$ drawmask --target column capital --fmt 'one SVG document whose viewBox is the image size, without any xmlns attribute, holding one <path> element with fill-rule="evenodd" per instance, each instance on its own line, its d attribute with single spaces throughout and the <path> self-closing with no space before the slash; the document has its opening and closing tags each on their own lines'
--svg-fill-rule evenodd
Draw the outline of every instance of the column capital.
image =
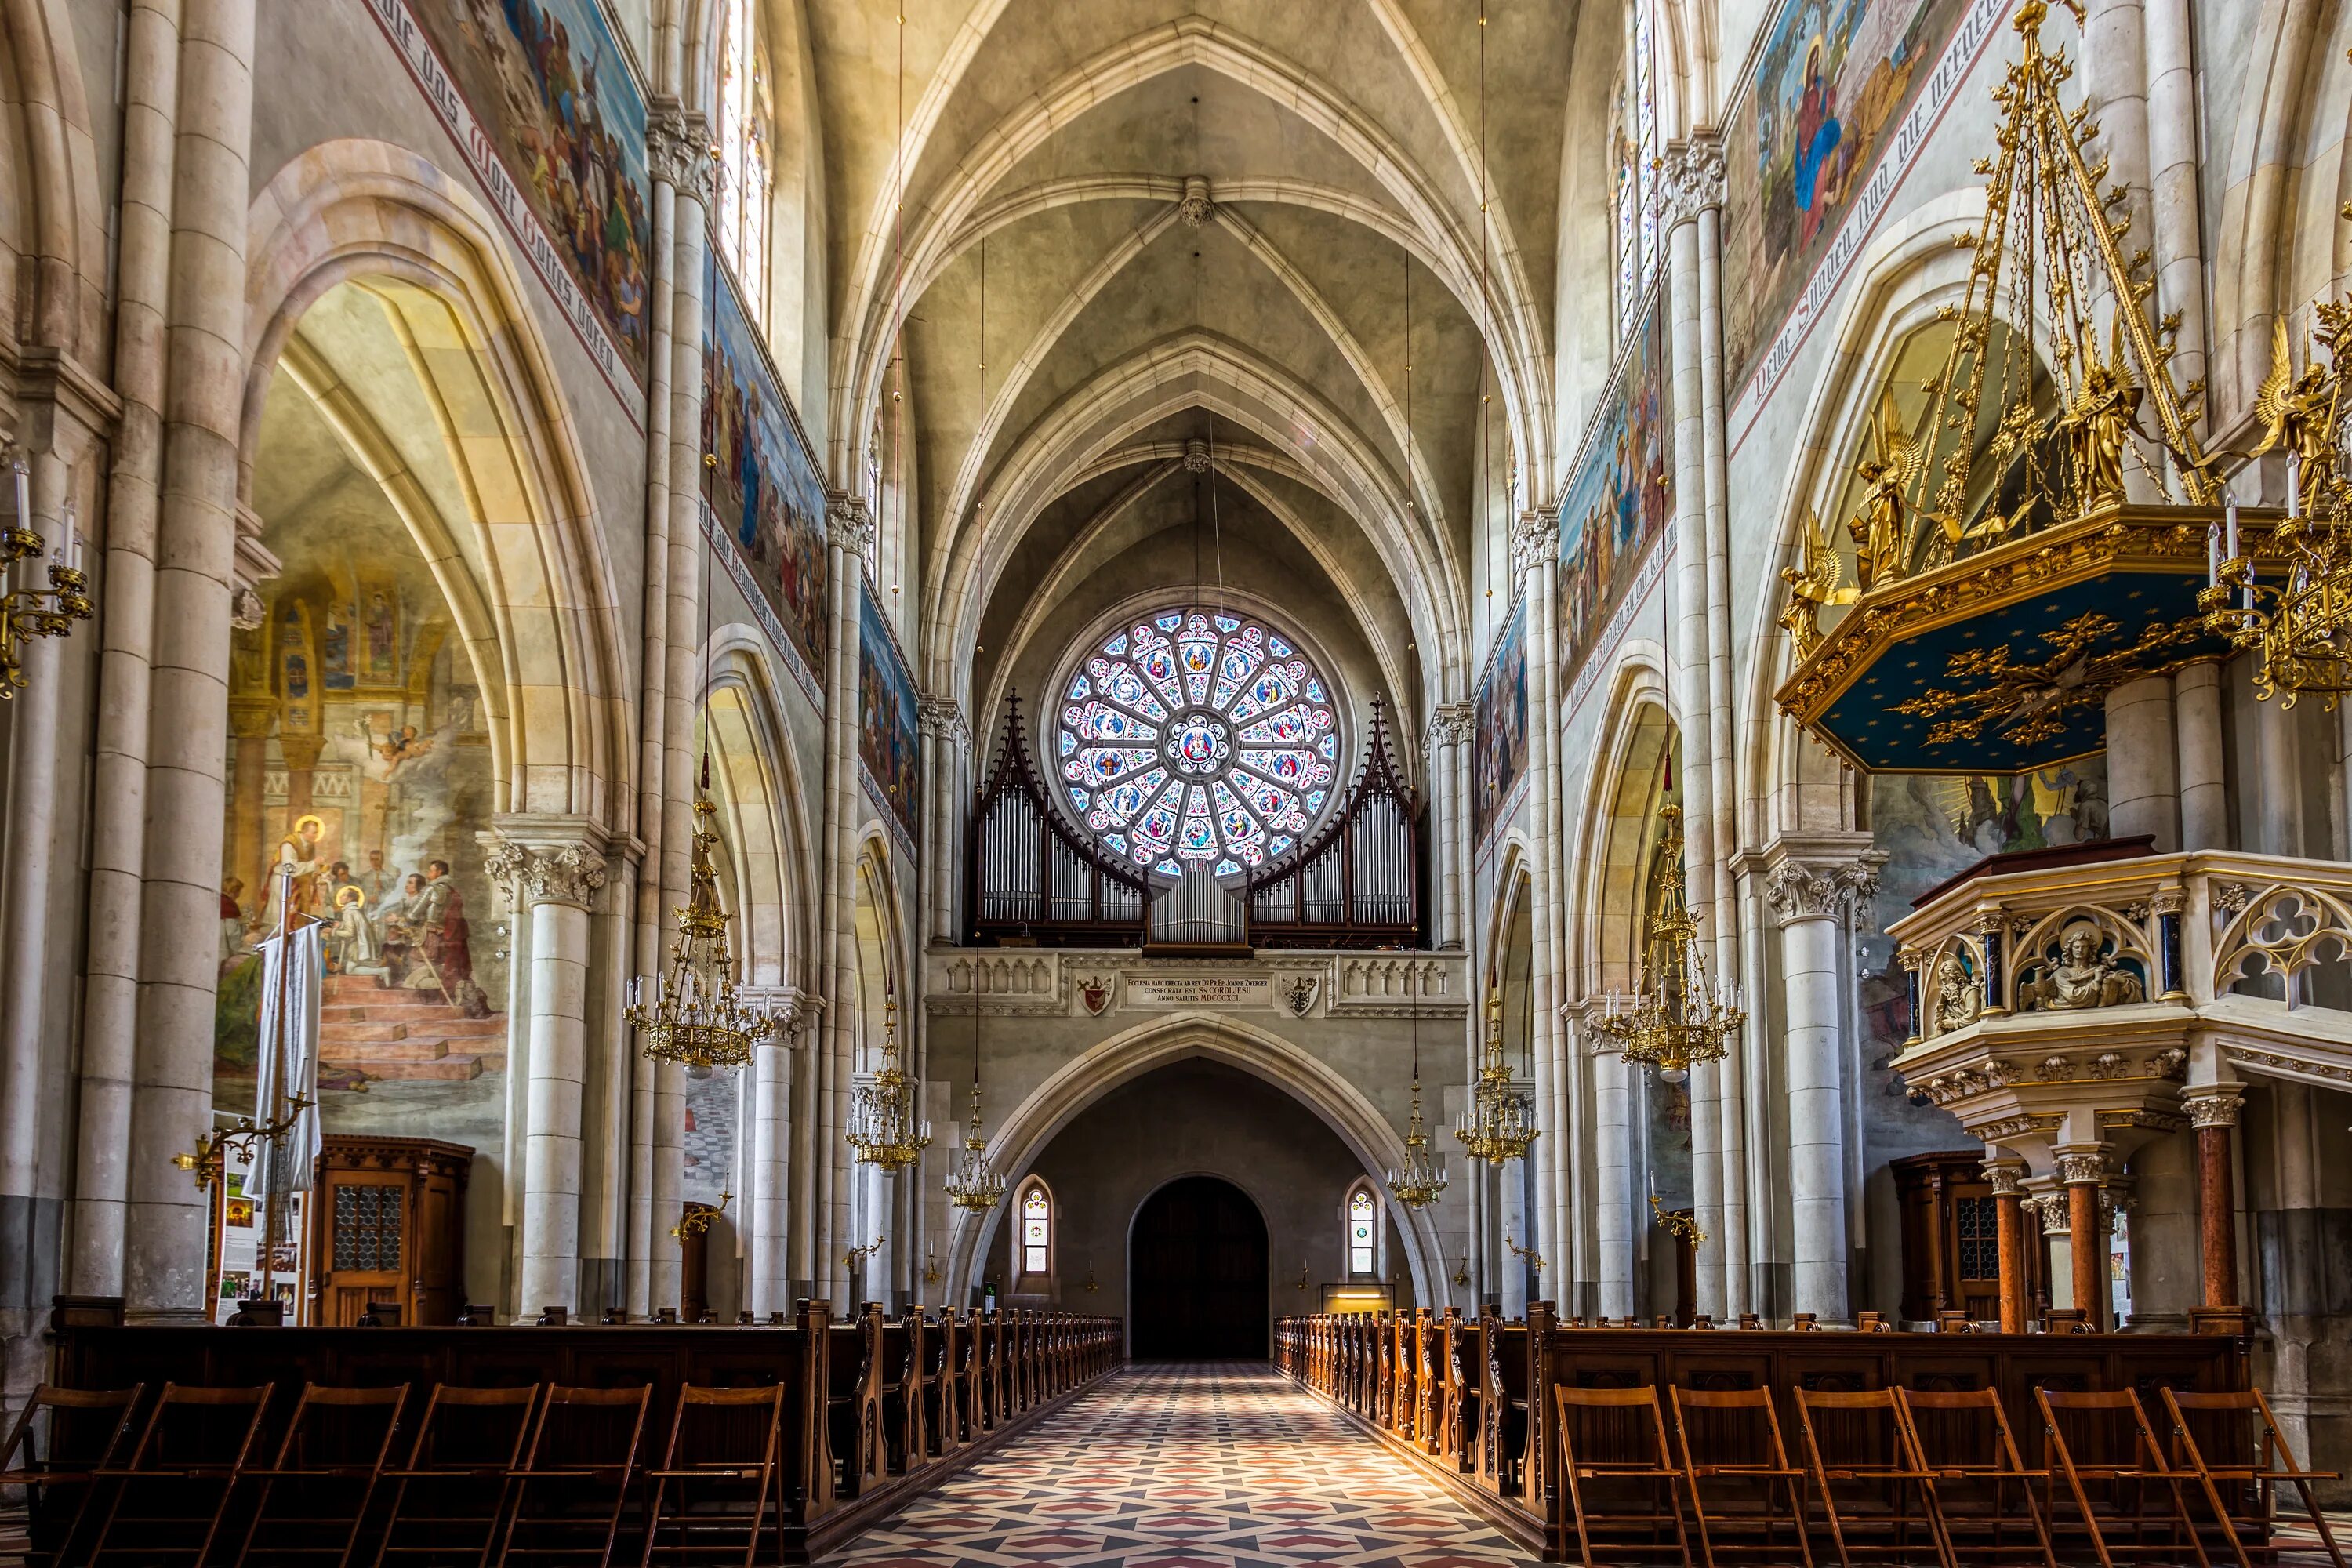
<svg viewBox="0 0 2352 1568">
<path fill-rule="evenodd" d="M 919 717 L 922 730 L 937 738 L 968 748 L 971 741 L 971 731 L 960 704 L 954 698 L 925 694 L 919 699 Z"/>
<path fill-rule="evenodd" d="M 1996 1197 L 2021 1197 L 2024 1194 L 2024 1182 L 2027 1171 L 2026 1163 L 2021 1160 L 1990 1160 L 1984 1163 L 1983 1170 Z"/>
<path fill-rule="evenodd" d="M 1475 705 L 1469 702 L 1441 704 L 1433 710 L 1428 727 L 1428 742 L 1432 747 L 1465 742 L 1471 739 L 1475 729 Z"/>
<path fill-rule="evenodd" d="M 1885 854 L 1874 848 L 1868 834 L 1851 833 L 1778 838 L 1766 849 L 1765 899 L 1779 922 L 1785 927 L 1811 920 L 1833 919 L 1875 897 Z"/>
<path fill-rule="evenodd" d="M 648 164 L 653 179 L 670 184 L 677 192 L 709 206 L 711 203 L 715 174 L 707 121 L 699 111 L 686 111 L 673 95 L 656 95 L 649 107 L 646 132 Z"/>
<path fill-rule="evenodd" d="M 795 1049 L 804 1043 L 807 1031 L 814 1026 L 824 1005 L 824 999 L 790 985 L 761 986 L 746 985 L 738 987 L 738 996 L 745 1002 L 766 1009 L 778 1024 L 782 1044 Z"/>
<path fill-rule="evenodd" d="M 1663 155 L 1662 184 L 1668 227 L 1696 220 L 1702 211 L 1723 206 L 1726 197 L 1726 155 L 1720 136 L 1710 133 L 1669 142 Z"/>
<path fill-rule="evenodd" d="M 2044 1237 L 2064 1237 L 2070 1235 L 2071 1218 L 2068 1196 L 2063 1189 L 2029 1194 L 2021 1199 L 2021 1208 L 2036 1216 Z"/>
<path fill-rule="evenodd" d="M 862 555 L 874 541 L 877 532 L 863 498 L 835 492 L 827 496 L 826 524 L 831 542 L 853 554 Z"/>
<path fill-rule="evenodd" d="M 1559 515 L 1556 508 L 1537 508 L 1522 511 L 1514 522 L 1510 534 L 1510 548 L 1514 574 L 1523 576 L 1536 567 L 1557 560 L 1559 552 Z"/>
<path fill-rule="evenodd" d="M 505 893 L 512 907 L 552 901 L 589 910 L 607 879 L 606 834 L 592 818 L 550 815 L 511 815 L 494 819 L 494 840 L 485 857 L 485 872 Z"/>
<path fill-rule="evenodd" d="M 2106 1178 L 2106 1151 L 2104 1144 L 2088 1147 L 2063 1145 L 2054 1150 L 2058 1179 L 2067 1186 L 2102 1184 Z"/>
<path fill-rule="evenodd" d="M 2200 1086 L 2185 1090 L 2181 1098 L 2181 1106 L 2193 1128 L 2233 1128 L 2238 1124 L 2242 1110 L 2242 1085 L 2231 1083 Z"/>
</svg>

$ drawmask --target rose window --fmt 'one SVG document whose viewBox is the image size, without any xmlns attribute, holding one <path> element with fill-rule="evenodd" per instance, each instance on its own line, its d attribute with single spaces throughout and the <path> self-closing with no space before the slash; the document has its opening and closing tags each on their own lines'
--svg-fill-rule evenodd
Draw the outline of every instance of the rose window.
<svg viewBox="0 0 2352 1568">
<path fill-rule="evenodd" d="M 1285 854 L 1320 818 L 1331 798 L 1338 740 L 1329 693 L 1321 677 L 1289 641 L 1245 616 L 1202 610 L 1177 610 L 1138 620 L 1107 638 L 1071 679 L 1060 717 L 1056 761 L 1072 805 L 1107 849 L 1143 868 L 1175 877 L 1190 863 L 1205 863 L 1218 875 L 1237 873 Z"/>
</svg>

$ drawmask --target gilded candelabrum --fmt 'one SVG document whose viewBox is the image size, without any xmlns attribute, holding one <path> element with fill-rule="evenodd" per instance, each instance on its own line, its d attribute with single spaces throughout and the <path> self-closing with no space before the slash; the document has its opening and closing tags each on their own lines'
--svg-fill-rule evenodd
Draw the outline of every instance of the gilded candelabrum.
<svg viewBox="0 0 2352 1568">
<path fill-rule="evenodd" d="M 45 552 L 45 542 L 31 520 L 28 468 L 21 448 L 11 447 L 7 455 L 14 483 L 16 512 L 8 526 L 0 530 L 0 700 L 7 700 L 27 683 L 23 666 L 26 645 L 31 637 L 68 636 L 74 622 L 90 620 L 93 612 L 73 507 L 68 504 L 62 510 L 60 544 Z M 35 574 L 46 560 L 46 582 Z"/>
<path fill-rule="evenodd" d="M 1540 1274 L 1544 1268 L 1544 1261 L 1540 1255 L 1534 1250 L 1517 1244 L 1514 1238 L 1507 1234 L 1503 1239 L 1507 1251 L 1525 1262 L 1532 1271 Z"/>
<path fill-rule="evenodd" d="M 718 1218 L 726 1210 L 732 1194 L 723 1189 L 717 1206 L 699 1205 L 688 1209 L 678 1223 L 670 1229 L 670 1236 L 682 1241 L 689 1236 L 699 1237 L 707 1234 Z"/>
<path fill-rule="evenodd" d="M 1496 1167 L 1525 1155 L 1538 1135 L 1529 1097 L 1516 1090 L 1502 1041 L 1502 1004 L 1499 987 L 1490 985 L 1486 1005 L 1486 1036 L 1481 1066 L 1473 1092 L 1473 1105 L 1457 1118 L 1454 1134 L 1474 1159 L 1484 1159 Z"/>
<path fill-rule="evenodd" d="M 1692 1065 L 1722 1060 L 1745 1017 L 1734 993 L 1712 988 L 1685 890 L 1684 851 L 1680 806 L 1669 804 L 1661 809 L 1661 838 L 1657 848 L 1656 911 L 1649 924 L 1640 993 L 1628 1002 L 1612 994 L 1593 1028 L 1617 1044 L 1625 1061 L 1653 1067 L 1666 1083 L 1684 1082 Z"/>
<path fill-rule="evenodd" d="M 882 1065 L 868 1083 L 856 1087 L 846 1135 L 859 1163 L 877 1165 L 888 1173 L 911 1166 L 932 1141 L 929 1123 L 920 1119 L 916 1083 L 902 1068 L 896 1032 L 897 1002 L 886 999 Z"/>
<path fill-rule="evenodd" d="M 728 937 L 729 917 L 719 903 L 711 853 L 719 842 L 712 824 L 717 812 L 706 795 L 695 799 L 689 901 L 675 910 L 677 933 L 669 965 L 657 981 L 644 975 L 631 980 L 625 1017 L 638 1032 L 646 1058 L 677 1061 L 692 1068 L 740 1068 L 750 1065 L 756 1044 L 777 1034 L 780 1022 L 765 1008 L 744 1002 L 737 990 Z"/>
<path fill-rule="evenodd" d="M 977 1213 L 986 1212 L 1002 1200 L 1007 1185 L 1004 1176 L 992 1166 L 982 1129 L 981 1090 L 976 1078 L 971 1089 L 969 1129 L 954 1164 L 943 1184 L 952 1207 Z"/>
<path fill-rule="evenodd" d="M 1654 1223 L 1658 1227 L 1680 1238 L 1694 1247 L 1705 1243 L 1708 1235 L 1700 1227 L 1693 1215 L 1676 1211 L 1664 1210 L 1657 1194 L 1652 1194 L 1649 1198 Z"/>
</svg>

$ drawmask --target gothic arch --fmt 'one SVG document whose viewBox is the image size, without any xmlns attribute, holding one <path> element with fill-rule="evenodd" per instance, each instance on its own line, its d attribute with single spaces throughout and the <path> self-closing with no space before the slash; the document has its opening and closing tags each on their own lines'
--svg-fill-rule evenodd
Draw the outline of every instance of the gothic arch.
<svg viewBox="0 0 2352 1568">
<path fill-rule="evenodd" d="M 1277 1034 L 1238 1017 L 1189 1010 L 1155 1018 L 1109 1037 L 1065 1063 L 1013 1110 L 991 1138 L 992 1156 L 1017 1191 L 1036 1157 L 1071 1120 L 1110 1091 L 1160 1066 L 1202 1057 L 1239 1068 L 1289 1094 L 1323 1120 L 1367 1173 L 1387 1170 L 1404 1162 L 1403 1141 L 1390 1119 L 1339 1072 Z M 1416 1291 L 1423 1300 L 1435 1300 L 1444 1278 L 1442 1251 L 1433 1219 L 1426 1215 L 1397 1215 Z M 980 1217 L 958 1215 L 950 1242 L 947 1278 L 976 1289 L 999 1215 L 992 1211 Z"/>
<path fill-rule="evenodd" d="M 107 206 L 99 195 L 94 141 L 76 32 L 63 0 L 7 0 L 0 8 L 0 114 L 5 114 L 0 158 L 0 209 L 16 213 L 19 221 L 0 240 L 14 259 L 31 263 L 32 288 L 23 297 L 30 307 L 14 328 L 22 347 L 53 349 L 85 361 L 97 359 L 109 317 L 106 302 Z"/>
<path fill-rule="evenodd" d="M 385 297 L 470 515 L 441 517 L 390 445 L 355 444 L 352 453 L 385 488 L 446 584 L 464 574 L 487 624 L 468 629 L 476 668 L 501 705 L 493 710 L 501 810 L 572 815 L 612 826 L 627 813 L 634 747 L 617 590 L 597 527 L 584 455 L 519 273 L 475 195 L 416 153 L 383 142 L 352 139 L 315 145 L 275 174 L 250 207 L 246 288 L 247 365 L 239 490 L 249 493 L 263 399 L 307 312 L 338 285 L 359 282 Z"/>
<path fill-rule="evenodd" d="M 1577 911 L 1569 957 L 1572 977 L 1562 992 L 1580 996 L 1633 990 L 1640 975 L 1642 877 L 1646 865 L 1659 771 L 1673 744 L 1677 727 L 1663 668 L 1649 662 L 1628 660 L 1620 665 L 1602 735 L 1601 763 L 1590 771 L 1576 840 L 1586 851 L 1569 877 Z"/>
<path fill-rule="evenodd" d="M 775 673 L 766 641 L 755 629 L 737 622 L 716 629 L 705 652 L 713 673 L 705 692 L 705 722 L 710 727 L 714 788 L 737 881 L 725 903 L 744 916 L 741 953 L 743 981 L 758 986 L 796 985 L 814 989 L 808 966 L 815 945 L 803 935 L 814 930 L 814 872 L 807 848 L 811 839 L 805 804 L 777 706 Z"/>
</svg>

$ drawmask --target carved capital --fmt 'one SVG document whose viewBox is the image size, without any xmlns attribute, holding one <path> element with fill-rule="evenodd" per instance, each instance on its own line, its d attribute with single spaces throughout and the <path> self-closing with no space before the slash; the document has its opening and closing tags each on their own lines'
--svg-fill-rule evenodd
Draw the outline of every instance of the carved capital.
<svg viewBox="0 0 2352 1568">
<path fill-rule="evenodd" d="M 2023 1183 L 2027 1169 L 2021 1161 L 1990 1161 L 1984 1163 L 1984 1172 L 1996 1197 L 2022 1197 L 2024 1194 Z"/>
<path fill-rule="evenodd" d="M 871 545 L 876 536 L 875 527 L 863 500 L 857 497 L 835 494 L 828 498 L 826 521 L 831 541 L 853 554 L 862 555 Z"/>
<path fill-rule="evenodd" d="M 1440 745 L 1466 743 L 1475 732 L 1475 706 L 1469 702 L 1439 705 L 1433 710 L 1429 726 L 1429 742 L 1433 749 Z"/>
<path fill-rule="evenodd" d="M 1809 920 L 1835 918 L 1850 907 L 1860 907 L 1874 897 L 1879 884 L 1879 858 L 1864 857 L 1848 862 L 1826 864 L 1792 859 L 1781 861 L 1768 875 L 1765 886 L 1766 901 L 1783 926 Z"/>
<path fill-rule="evenodd" d="M 710 205 L 716 177 L 707 119 L 699 112 L 684 111 L 677 99 L 665 95 L 656 97 L 649 109 L 646 135 L 649 171 L 656 181 L 669 183 L 679 195 Z"/>
<path fill-rule="evenodd" d="M 2057 1163 L 2059 1181 L 2069 1186 L 2102 1183 L 2106 1173 L 2105 1153 L 2102 1149 L 2059 1153 Z"/>
<path fill-rule="evenodd" d="M 536 846 L 503 837 L 485 854 L 485 869 L 490 879 L 500 887 L 513 906 L 551 902 L 589 909 L 607 879 L 607 861 L 600 850 L 577 842 L 557 842 Z"/>
<path fill-rule="evenodd" d="M 970 731 L 960 705 L 951 698 L 925 695 L 919 699 L 919 718 L 923 730 L 936 738 L 961 746 L 969 746 Z"/>
<path fill-rule="evenodd" d="M 1668 226 L 1696 220 L 1702 211 L 1724 205 L 1726 190 L 1726 157 L 1721 139 L 1711 135 L 1670 142 L 1664 154 L 1661 176 Z"/>
<path fill-rule="evenodd" d="M 510 909 L 520 909 L 525 901 L 524 879 L 532 857 L 530 851 L 518 844 L 501 839 L 491 845 L 485 854 L 484 871 L 487 878 L 499 890 Z"/>
<path fill-rule="evenodd" d="M 2021 1207 L 2035 1216 L 2044 1237 L 2064 1237 L 2070 1234 L 2071 1215 L 2068 1197 L 2062 1192 L 2046 1192 L 2029 1195 L 2021 1200 Z"/>
<path fill-rule="evenodd" d="M 2200 1129 L 2209 1127 L 2233 1128 L 2238 1124 L 2242 1111 L 2242 1090 L 2237 1085 L 2222 1085 L 2189 1091 L 2183 1096 L 2182 1106 L 2192 1127 Z"/>
<path fill-rule="evenodd" d="M 1513 571 L 1516 575 L 1524 575 L 1538 565 L 1557 560 L 1559 552 L 1559 521 L 1557 510 L 1545 508 L 1522 511 L 1512 526 L 1510 539 Z"/>
</svg>

